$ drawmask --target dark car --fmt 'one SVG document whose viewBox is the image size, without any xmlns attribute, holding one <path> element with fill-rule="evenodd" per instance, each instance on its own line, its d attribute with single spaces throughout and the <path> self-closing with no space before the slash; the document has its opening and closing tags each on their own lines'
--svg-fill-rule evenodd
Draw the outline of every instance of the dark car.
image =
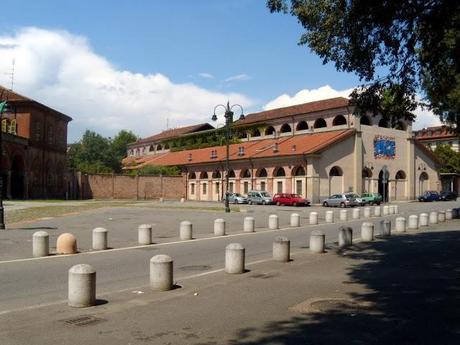
<svg viewBox="0 0 460 345">
<path fill-rule="evenodd" d="M 275 194 L 272 201 L 278 205 L 283 205 L 302 206 L 307 206 L 311 203 L 310 202 L 309 200 L 304 198 L 297 194 L 285 193 L 278 193 L 280 194 Z"/>
<path fill-rule="evenodd" d="M 422 202 L 428 202 L 441 200 L 438 192 L 434 191 L 425 191 L 424 194 L 418 197 L 418 200 Z"/>
<path fill-rule="evenodd" d="M 443 191 L 445 192 L 441 192 L 440 196 L 440 200 L 444 201 L 455 200 L 458 198 L 457 193 L 449 191 Z"/>
</svg>

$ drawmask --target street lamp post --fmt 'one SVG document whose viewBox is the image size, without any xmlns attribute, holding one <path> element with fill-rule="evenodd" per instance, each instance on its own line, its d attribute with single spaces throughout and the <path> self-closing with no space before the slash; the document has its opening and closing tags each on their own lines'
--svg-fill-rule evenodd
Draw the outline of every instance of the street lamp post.
<svg viewBox="0 0 460 345">
<path fill-rule="evenodd" d="M 229 176 L 230 166 L 229 159 L 230 153 L 229 151 L 230 139 L 232 135 L 231 131 L 231 127 L 233 120 L 234 112 L 232 111 L 234 107 L 240 108 L 241 112 L 239 119 L 242 120 L 244 119 L 244 114 L 243 109 L 241 105 L 237 104 L 230 106 L 229 102 L 227 102 L 227 105 L 220 104 L 215 106 L 214 111 L 212 118 L 213 121 L 217 121 L 216 109 L 221 108 L 225 108 L 225 115 L 224 113 L 225 120 L 226 136 L 225 134 L 226 142 L 226 176 L 225 199 L 225 212 L 228 213 L 230 212 L 229 199 Z"/>
<path fill-rule="evenodd" d="M 2 123 L 3 117 L 3 113 L 7 111 L 8 105 L 7 101 L 0 101 L 0 230 L 4 230 L 5 228 L 4 216 L 3 199 L 3 176 L 2 172 L 3 168 L 2 164 L 3 158 L 3 128 Z"/>
</svg>

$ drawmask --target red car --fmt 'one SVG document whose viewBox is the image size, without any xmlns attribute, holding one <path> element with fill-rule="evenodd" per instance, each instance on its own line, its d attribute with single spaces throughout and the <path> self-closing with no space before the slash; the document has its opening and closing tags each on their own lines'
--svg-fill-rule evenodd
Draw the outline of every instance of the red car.
<svg viewBox="0 0 460 345">
<path fill-rule="evenodd" d="M 273 198 L 273 202 L 277 205 L 283 205 L 302 206 L 306 206 L 310 205 L 310 201 L 309 200 L 304 198 L 297 194 L 283 193 L 278 193 L 280 194 L 275 194 Z"/>
</svg>

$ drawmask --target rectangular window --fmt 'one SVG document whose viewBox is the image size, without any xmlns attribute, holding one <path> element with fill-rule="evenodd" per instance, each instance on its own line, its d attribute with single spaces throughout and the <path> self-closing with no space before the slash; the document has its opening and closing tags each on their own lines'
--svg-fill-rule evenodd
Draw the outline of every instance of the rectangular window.
<svg viewBox="0 0 460 345">
<path fill-rule="evenodd" d="M 297 180 L 296 183 L 296 194 L 302 195 L 303 193 L 302 186 L 302 182 L 301 180 Z"/>
<path fill-rule="evenodd" d="M 205 195 L 207 194 L 207 184 L 205 183 L 203 183 L 202 188 L 202 194 Z"/>
<path fill-rule="evenodd" d="M 195 193 L 195 185 L 193 182 L 191 185 L 191 194 L 194 195 Z"/>
<path fill-rule="evenodd" d="M 234 191 L 234 184 L 235 183 L 231 182 L 229 184 L 229 192 L 233 193 Z"/>
<path fill-rule="evenodd" d="M 282 193 L 283 191 L 283 183 L 282 181 L 278 181 L 277 184 L 277 193 Z"/>
<path fill-rule="evenodd" d="M 266 182 L 264 181 L 262 181 L 260 185 L 260 187 L 261 191 L 265 191 L 266 189 Z"/>
<path fill-rule="evenodd" d="M 244 194 L 247 194 L 249 189 L 249 185 L 247 181 L 245 181 L 244 184 Z"/>
</svg>

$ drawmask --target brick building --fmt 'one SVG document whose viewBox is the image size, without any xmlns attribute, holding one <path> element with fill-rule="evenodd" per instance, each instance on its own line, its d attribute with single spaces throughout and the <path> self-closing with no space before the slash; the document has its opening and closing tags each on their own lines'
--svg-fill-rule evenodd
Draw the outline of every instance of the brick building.
<svg viewBox="0 0 460 345">
<path fill-rule="evenodd" d="M 0 86 L 0 95 L 2 100 L 6 100 L 10 106 L 10 112 L 2 114 L 1 125 L 2 134 L 3 154 L 1 162 L 0 171 L 3 181 L 3 196 L 12 199 L 47 198 L 65 198 L 67 189 L 67 161 L 66 157 L 67 139 L 67 128 L 70 117 L 36 101 Z"/>
</svg>

